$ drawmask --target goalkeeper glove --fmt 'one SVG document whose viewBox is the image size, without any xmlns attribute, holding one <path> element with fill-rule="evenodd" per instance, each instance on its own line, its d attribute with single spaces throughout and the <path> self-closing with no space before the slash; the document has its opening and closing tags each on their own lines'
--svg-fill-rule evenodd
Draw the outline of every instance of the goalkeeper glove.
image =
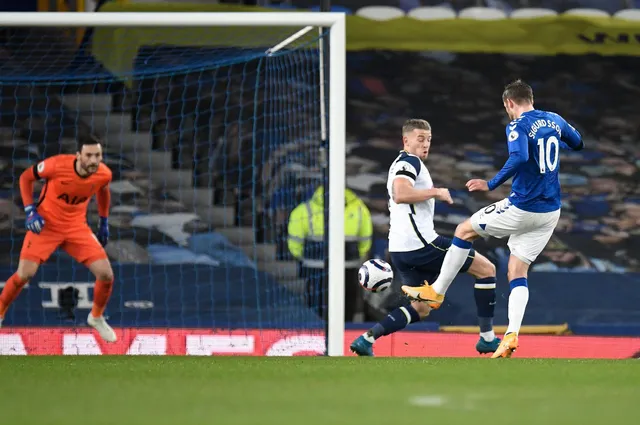
<svg viewBox="0 0 640 425">
<path fill-rule="evenodd" d="M 107 217 L 100 217 L 99 224 L 99 228 L 97 236 L 98 241 L 100 242 L 103 247 L 107 245 L 109 236 L 108 220 Z"/>
<path fill-rule="evenodd" d="M 38 235 L 42 230 L 44 226 L 45 222 L 43 218 L 39 215 L 34 204 L 25 207 L 24 209 L 26 216 L 25 227 L 30 231 Z"/>
</svg>

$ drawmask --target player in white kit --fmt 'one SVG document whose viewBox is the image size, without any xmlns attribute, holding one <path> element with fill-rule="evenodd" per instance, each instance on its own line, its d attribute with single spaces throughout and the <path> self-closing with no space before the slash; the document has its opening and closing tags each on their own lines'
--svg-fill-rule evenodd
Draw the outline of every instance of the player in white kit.
<svg viewBox="0 0 640 425">
<path fill-rule="evenodd" d="M 419 285 L 436 277 L 451 243 L 451 239 L 438 235 L 434 228 L 434 218 L 435 200 L 453 203 L 448 189 L 434 187 L 430 174 L 423 162 L 428 156 L 432 137 L 430 124 L 426 120 L 410 119 L 404 125 L 402 131 L 404 149 L 390 166 L 387 187 L 390 198 L 389 204 L 390 214 L 389 251 L 399 281 L 408 285 Z M 480 327 L 480 338 L 475 348 L 481 353 L 492 353 L 499 347 L 500 339 L 495 337 L 492 324 L 495 306 L 496 267 L 485 257 L 472 250 L 466 256 L 461 272 L 467 272 L 476 277 L 474 293 Z M 352 351 L 361 356 L 373 356 L 372 345 L 377 338 L 399 331 L 411 323 L 417 322 L 429 315 L 431 308 L 426 302 L 414 301 L 409 305 L 403 306 L 394 310 L 379 323 L 355 340 L 350 347 Z"/>
<path fill-rule="evenodd" d="M 457 227 L 452 244 L 445 257 L 440 274 L 432 285 L 418 286 L 403 286 L 403 291 L 412 299 L 426 302 L 433 308 L 438 308 L 443 301 L 446 291 L 458 272 L 464 265 L 472 247 L 472 241 L 479 237 L 509 238 L 508 243 L 511 253 L 508 266 L 508 276 L 511 290 L 508 309 L 509 323 L 504 339 L 491 358 L 510 357 L 518 347 L 518 336 L 529 296 L 527 277 L 529 266 L 543 250 L 551 237 L 560 217 L 561 197 L 559 178 L 560 148 L 580 150 L 585 146 L 579 133 L 558 114 L 534 109 L 532 88 L 527 84 L 518 79 L 505 87 L 502 98 L 505 109 L 511 121 L 507 126 L 506 131 L 509 158 L 498 174 L 491 180 L 472 179 L 466 184 L 469 191 L 492 191 L 513 176 L 512 191 L 508 198 L 483 208 Z"/>
</svg>

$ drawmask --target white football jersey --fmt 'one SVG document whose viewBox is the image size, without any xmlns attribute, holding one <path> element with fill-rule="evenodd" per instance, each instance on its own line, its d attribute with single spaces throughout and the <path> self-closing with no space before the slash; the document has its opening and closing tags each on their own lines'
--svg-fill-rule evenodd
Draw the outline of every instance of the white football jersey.
<svg viewBox="0 0 640 425">
<path fill-rule="evenodd" d="M 404 252 L 417 250 L 426 246 L 438 236 L 434 228 L 434 220 L 435 198 L 415 204 L 398 204 L 394 202 L 392 192 L 393 183 L 396 178 L 403 178 L 409 180 L 416 189 L 433 189 L 433 183 L 427 168 L 417 156 L 401 151 L 400 155 L 396 158 L 389 170 L 387 186 L 389 197 L 390 222 L 389 241 L 389 252 Z"/>
</svg>

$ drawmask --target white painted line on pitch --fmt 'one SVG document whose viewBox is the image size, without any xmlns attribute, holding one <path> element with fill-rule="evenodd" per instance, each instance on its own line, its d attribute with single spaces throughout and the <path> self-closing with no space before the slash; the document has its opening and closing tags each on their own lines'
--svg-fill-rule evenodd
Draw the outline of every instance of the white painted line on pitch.
<svg viewBox="0 0 640 425">
<path fill-rule="evenodd" d="M 447 403 L 447 399 L 445 397 L 437 395 L 423 395 L 421 396 L 415 396 L 409 399 L 409 403 L 415 406 L 424 407 L 443 407 Z"/>
<path fill-rule="evenodd" d="M 419 407 L 438 408 L 460 410 L 477 410 L 478 407 L 474 401 L 478 401 L 483 397 L 464 396 L 457 399 L 453 399 L 440 395 L 421 395 L 412 397 L 408 400 L 411 405 Z"/>
</svg>

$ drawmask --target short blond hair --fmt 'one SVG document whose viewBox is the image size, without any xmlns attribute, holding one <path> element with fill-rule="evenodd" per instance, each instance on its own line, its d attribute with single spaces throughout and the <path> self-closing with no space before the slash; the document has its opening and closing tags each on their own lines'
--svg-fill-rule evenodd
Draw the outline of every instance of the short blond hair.
<svg viewBox="0 0 640 425">
<path fill-rule="evenodd" d="M 402 134 L 404 135 L 413 131 L 417 129 L 422 130 L 431 131 L 431 127 L 428 121 L 421 119 L 409 119 L 405 121 L 402 127 Z"/>
</svg>

